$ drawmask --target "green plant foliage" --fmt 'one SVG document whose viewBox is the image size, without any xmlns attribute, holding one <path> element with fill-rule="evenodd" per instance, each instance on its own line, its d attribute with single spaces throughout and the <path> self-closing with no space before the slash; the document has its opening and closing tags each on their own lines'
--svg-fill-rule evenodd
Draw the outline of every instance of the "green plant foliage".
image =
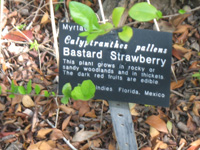
<svg viewBox="0 0 200 150">
<path fill-rule="evenodd" d="M 172 129 L 172 123 L 173 122 L 169 121 L 167 123 L 167 128 L 170 133 L 171 133 Z"/>
<path fill-rule="evenodd" d="M 27 24 L 22 24 L 16 27 L 16 28 L 20 30 L 22 30 L 26 25 Z"/>
<path fill-rule="evenodd" d="M 34 42 L 32 43 L 30 43 L 30 49 L 33 49 L 38 50 L 39 45 L 37 41 L 38 40 L 34 40 Z"/>
<path fill-rule="evenodd" d="M 129 42 L 133 35 L 133 31 L 132 28 L 128 26 L 124 26 L 122 29 L 123 31 L 118 33 L 119 38 L 124 41 L 127 42 Z"/>
<path fill-rule="evenodd" d="M 107 22 L 108 23 L 102 24 L 100 26 L 101 29 L 99 34 L 102 35 L 103 35 L 109 32 L 113 29 L 113 25 L 111 23 Z"/>
<path fill-rule="evenodd" d="M 198 73 L 195 73 L 191 76 L 197 78 L 200 82 L 200 69 Z"/>
<path fill-rule="evenodd" d="M 69 4 L 69 8 L 71 16 L 76 23 L 86 28 L 88 30 L 86 31 L 98 30 L 100 27 L 98 23 L 98 20 L 95 13 L 94 12 L 90 7 L 81 3 L 75 1 L 71 1 Z"/>
<path fill-rule="evenodd" d="M 26 89 L 22 86 L 19 86 L 18 89 L 19 93 L 23 95 L 27 94 L 26 93 Z"/>
<path fill-rule="evenodd" d="M 16 96 L 14 94 L 10 94 L 9 97 L 10 98 L 14 98 Z"/>
<path fill-rule="evenodd" d="M 133 6 L 129 11 L 129 13 L 130 17 L 134 19 L 135 20 L 144 22 L 146 21 L 150 21 L 156 18 L 158 18 L 156 19 L 160 18 L 160 13 L 158 13 L 158 11 L 153 5 L 149 4 L 146 2 L 140 2 L 142 3 L 138 3 Z"/>
<path fill-rule="evenodd" d="M 48 91 L 46 89 L 44 92 L 44 96 L 47 97 L 51 96 L 50 95 Z"/>
<path fill-rule="evenodd" d="M 64 96 L 63 98 L 62 96 L 61 103 L 66 104 L 68 103 L 71 96 L 71 94 L 72 88 L 70 83 L 67 83 L 63 86 L 62 91 L 62 92 Z"/>
<path fill-rule="evenodd" d="M 96 90 L 94 83 L 90 80 L 85 80 L 82 82 L 83 83 L 79 85 L 74 88 L 71 93 L 71 97 L 75 100 L 85 100 L 85 101 L 90 99 L 93 98 Z"/>
<path fill-rule="evenodd" d="M 55 11 L 59 11 L 58 10 L 61 6 L 61 4 L 59 3 L 60 4 L 56 4 L 55 9 Z M 64 0 L 60 0 L 60 2 L 65 2 L 64 1 Z"/>
<path fill-rule="evenodd" d="M 40 95 L 39 94 L 41 90 L 40 86 L 39 85 L 35 85 L 35 88 L 34 88 L 36 95 Z"/>
<path fill-rule="evenodd" d="M 118 27 L 122 14 L 123 15 L 125 8 L 121 7 L 117 7 L 113 10 L 112 15 L 112 20 L 115 27 Z"/>
<path fill-rule="evenodd" d="M 89 34 L 86 39 L 87 41 L 87 43 L 89 43 L 93 40 L 97 38 L 99 35 L 98 33 L 92 33 L 94 34 Z"/>
<path fill-rule="evenodd" d="M 185 10 L 181 9 L 178 11 L 180 14 L 185 14 L 187 12 Z"/>
<path fill-rule="evenodd" d="M 0 85 L 0 96 L 2 93 L 2 87 Z"/>
<path fill-rule="evenodd" d="M 30 79 L 27 84 L 27 87 L 26 94 L 30 94 L 32 90 L 32 81 Z"/>
<path fill-rule="evenodd" d="M 157 18 L 158 20 L 162 18 L 163 16 L 162 12 L 161 11 L 157 11 L 156 15 L 157 13 Z"/>
<path fill-rule="evenodd" d="M 56 96 L 55 92 L 50 93 L 54 96 Z"/>
</svg>

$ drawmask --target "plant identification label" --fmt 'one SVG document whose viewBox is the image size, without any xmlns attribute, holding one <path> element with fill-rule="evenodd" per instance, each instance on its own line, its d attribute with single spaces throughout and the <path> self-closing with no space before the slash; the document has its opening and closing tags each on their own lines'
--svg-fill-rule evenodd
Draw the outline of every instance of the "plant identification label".
<svg viewBox="0 0 200 150">
<path fill-rule="evenodd" d="M 133 29 L 133 36 L 129 43 L 124 42 L 119 39 L 116 29 L 103 36 L 101 36 L 87 44 L 86 38 L 77 36 L 80 32 L 86 31 L 83 27 L 73 23 L 60 23 L 59 26 L 60 31 L 59 38 L 60 47 L 59 48 L 60 53 L 59 80 L 59 94 L 62 94 L 62 88 L 65 83 L 70 82 L 73 87 L 84 80 L 89 79 L 93 81 L 96 86 L 95 98 L 115 101 L 133 102 L 134 103 L 154 105 L 167 107 L 169 106 L 171 62 L 172 42 L 172 33 L 160 32 L 149 30 Z"/>
</svg>

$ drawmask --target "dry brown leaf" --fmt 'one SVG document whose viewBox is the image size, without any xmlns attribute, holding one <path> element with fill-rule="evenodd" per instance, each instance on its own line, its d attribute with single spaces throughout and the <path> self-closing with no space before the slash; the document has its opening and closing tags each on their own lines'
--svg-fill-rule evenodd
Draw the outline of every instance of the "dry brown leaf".
<svg viewBox="0 0 200 150">
<path fill-rule="evenodd" d="M 49 145 L 53 148 L 56 148 L 56 141 L 50 140 L 47 141 L 48 145 Z"/>
<path fill-rule="evenodd" d="M 193 53 L 194 52 L 189 52 L 185 54 L 184 57 L 185 58 L 189 61 Z"/>
<path fill-rule="evenodd" d="M 63 130 L 67 127 L 69 122 L 71 118 L 71 115 L 69 116 L 63 121 L 62 126 L 62 130 Z"/>
<path fill-rule="evenodd" d="M 190 131 L 194 132 L 196 129 L 197 128 L 194 122 L 193 121 L 192 117 L 188 112 L 188 115 L 187 126 Z"/>
<path fill-rule="evenodd" d="M 40 141 L 35 144 L 38 146 L 39 150 L 52 150 L 52 147 L 45 141 Z"/>
<path fill-rule="evenodd" d="M 168 147 L 168 145 L 162 141 L 157 140 L 156 143 L 156 145 L 153 150 L 163 149 L 167 149 Z"/>
<path fill-rule="evenodd" d="M 60 105 L 59 108 L 67 114 L 75 114 L 76 111 L 72 108 L 68 107 L 64 105 Z"/>
<path fill-rule="evenodd" d="M 46 138 L 46 135 L 52 131 L 52 129 L 47 128 L 43 128 L 39 130 L 36 137 L 42 139 Z"/>
<path fill-rule="evenodd" d="M 112 140 L 109 144 L 108 149 L 111 150 L 116 150 L 116 144 L 114 140 Z"/>
<path fill-rule="evenodd" d="M 160 132 L 156 129 L 154 127 L 150 126 L 150 131 L 151 141 L 155 139 L 155 138 L 159 136 Z"/>
<path fill-rule="evenodd" d="M 3 37 L 4 39 L 8 39 L 16 41 L 29 41 L 29 39 L 32 40 L 33 39 L 33 35 L 31 30 L 27 30 L 23 31 L 12 31 L 8 33 L 8 34 Z M 24 36 L 25 35 L 27 36 Z"/>
<path fill-rule="evenodd" d="M 174 48 L 177 50 L 181 51 L 183 54 L 187 53 L 191 51 L 191 49 L 188 49 L 181 46 L 177 44 L 174 44 L 173 47 Z"/>
<path fill-rule="evenodd" d="M 131 115 L 135 116 L 139 116 L 140 114 L 135 110 L 136 104 L 137 103 L 129 103 L 129 107 L 130 109 Z"/>
<path fill-rule="evenodd" d="M 89 106 L 88 101 L 84 101 L 78 100 L 79 101 L 75 101 L 73 104 L 73 107 L 77 110 L 79 110 L 79 116 L 81 117 L 86 113 L 90 111 L 90 107 Z"/>
<path fill-rule="evenodd" d="M 22 99 L 22 103 L 24 106 L 29 108 L 30 107 L 34 107 L 35 105 L 35 104 L 29 95 L 24 95 Z"/>
<path fill-rule="evenodd" d="M 200 69 L 200 61 L 194 61 L 189 68 L 190 69 Z"/>
<path fill-rule="evenodd" d="M 168 130 L 165 122 L 157 116 L 153 115 L 149 117 L 148 117 L 146 121 L 145 122 L 159 131 L 166 133 L 168 133 Z"/>
<path fill-rule="evenodd" d="M 196 116 L 200 116 L 199 112 L 200 110 L 200 101 L 195 101 L 194 104 L 193 108 L 193 112 Z"/>
<path fill-rule="evenodd" d="M 189 29 L 192 29 L 193 27 L 193 26 L 185 24 L 183 25 L 179 25 L 176 30 L 177 31 L 172 32 L 175 33 L 182 33 Z"/>
<path fill-rule="evenodd" d="M 187 29 L 186 31 L 179 36 L 176 40 L 176 43 L 181 44 L 183 44 L 187 41 L 189 32 L 188 31 Z"/>
<path fill-rule="evenodd" d="M 61 130 L 55 128 L 55 130 L 54 128 L 50 136 L 50 139 L 54 141 L 58 139 L 59 139 L 63 138 L 63 134 Z"/>
<path fill-rule="evenodd" d="M 171 91 L 172 90 L 182 87 L 185 81 L 185 79 L 181 79 L 183 80 L 178 80 L 176 83 L 175 81 L 171 82 L 170 87 Z"/>
<path fill-rule="evenodd" d="M 32 144 L 26 149 L 29 150 L 39 150 L 38 146 L 36 144 Z"/>
<path fill-rule="evenodd" d="M 195 95 L 191 95 L 189 99 L 190 102 L 195 101 L 193 100 L 197 97 Z"/>
<path fill-rule="evenodd" d="M 85 115 L 86 117 L 95 118 L 97 117 L 95 113 L 95 110 L 93 108 L 91 111 L 86 113 Z"/>
<path fill-rule="evenodd" d="M 17 104 L 21 103 L 23 96 L 24 95 L 15 95 L 14 99 L 13 97 L 12 100 L 11 106 L 15 106 Z"/>
<path fill-rule="evenodd" d="M 186 140 L 182 138 L 181 139 L 179 143 L 179 146 L 183 144 L 183 146 L 187 144 Z"/>
<path fill-rule="evenodd" d="M 4 106 L 1 102 L 0 105 L 0 111 L 6 110 L 5 109 L 5 104 Z"/>
<path fill-rule="evenodd" d="M 1 90 L 2 94 L 0 95 L 5 96 L 6 96 L 7 90 L 7 88 L 4 84 L 0 83 Z"/>
<path fill-rule="evenodd" d="M 101 139 L 97 138 L 99 139 L 97 139 L 90 141 L 89 142 L 89 147 L 95 148 L 99 148 L 100 147 L 102 143 Z"/>
<path fill-rule="evenodd" d="M 47 11 L 46 11 L 42 18 L 40 23 L 43 24 L 45 24 L 49 22 L 49 15 Z"/>
<path fill-rule="evenodd" d="M 100 133 L 99 132 L 89 131 L 80 130 L 80 131 L 75 134 L 72 140 L 74 142 L 81 142 L 87 140 L 96 135 Z"/>
<path fill-rule="evenodd" d="M 200 146 L 200 139 L 197 140 L 191 143 L 189 148 L 186 150 L 197 150 Z"/>
<path fill-rule="evenodd" d="M 173 48 L 172 51 L 172 55 L 178 59 L 179 60 L 181 60 L 183 57 L 183 53 L 182 53 L 179 51 Z"/>
<path fill-rule="evenodd" d="M 172 25 L 176 27 L 180 25 L 185 19 L 191 15 L 192 14 L 182 14 L 184 15 L 179 15 L 172 18 L 170 21 L 172 24 Z"/>
</svg>

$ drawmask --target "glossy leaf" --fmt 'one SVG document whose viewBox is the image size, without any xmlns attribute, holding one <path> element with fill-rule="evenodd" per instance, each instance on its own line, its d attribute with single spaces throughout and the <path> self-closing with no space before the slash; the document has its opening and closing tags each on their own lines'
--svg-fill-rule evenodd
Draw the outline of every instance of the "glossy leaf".
<svg viewBox="0 0 200 150">
<path fill-rule="evenodd" d="M 62 94 L 67 97 L 70 97 L 71 96 L 71 92 L 72 88 L 70 83 L 66 83 L 63 87 L 62 90 Z"/>
<path fill-rule="evenodd" d="M 44 96 L 47 97 L 51 96 L 50 95 L 48 91 L 46 89 L 44 92 Z"/>
<path fill-rule="evenodd" d="M 123 41 L 128 42 L 129 42 L 133 35 L 133 31 L 132 28 L 128 26 L 125 26 L 121 29 L 123 29 L 123 31 L 118 33 L 119 38 Z"/>
<path fill-rule="evenodd" d="M 35 85 L 35 88 L 34 89 L 37 96 L 39 94 L 41 90 L 39 85 Z"/>
<path fill-rule="evenodd" d="M 69 8 L 71 16 L 76 23 L 86 28 L 88 32 L 89 31 L 99 29 L 98 19 L 97 19 L 96 15 L 92 9 L 88 6 L 81 3 L 75 1 L 71 1 L 69 4 Z"/>
<path fill-rule="evenodd" d="M 19 86 L 18 89 L 19 93 L 25 95 L 26 93 L 26 91 L 24 87 L 23 86 Z"/>
<path fill-rule="evenodd" d="M 80 100 L 78 99 L 83 100 L 88 100 L 94 97 L 95 92 L 96 90 L 95 86 L 91 80 L 84 80 L 81 85 L 76 86 L 71 93 L 71 97 L 75 100 Z"/>
<path fill-rule="evenodd" d="M 115 27 L 118 27 L 120 20 L 124 12 L 125 8 L 121 7 L 117 7 L 113 10 L 112 15 L 112 20 Z"/>
<path fill-rule="evenodd" d="M 134 19 L 135 20 L 144 22 L 146 21 L 150 21 L 158 17 L 157 14 L 158 10 L 152 5 L 147 3 L 148 2 L 140 2 L 142 3 L 138 3 L 133 6 L 129 11 L 129 13 L 130 17 Z"/>
<path fill-rule="evenodd" d="M 30 79 L 29 82 L 27 84 L 27 90 L 26 94 L 30 94 L 32 90 L 32 81 Z"/>
<path fill-rule="evenodd" d="M 62 96 L 61 103 L 64 104 L 68 104 L 69 100 L 70 97 L 66 96 L 64 96 L 63 98 Z"/>
<path fill-rule="evenodd" d="M 87 31 L 79 33 L 79 36 L 84 37 L 84 36 L 88 36 L 90 33 Z"/>
</svg>

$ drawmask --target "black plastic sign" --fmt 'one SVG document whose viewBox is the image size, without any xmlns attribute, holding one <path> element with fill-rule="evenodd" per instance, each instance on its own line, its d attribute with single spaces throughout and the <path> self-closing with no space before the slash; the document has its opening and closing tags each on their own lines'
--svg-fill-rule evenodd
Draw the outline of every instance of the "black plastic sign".
<svg viewBox="0 0 200 150">
<path fill-rule="evenodd" d="M 117 33 L 118 31 L 114 30 L 103 36 L 101 36 L 87 44 L 86 38 L 77 36 L 79 33 L 85 31 L 83 27 L 73 23 L 60 23 L 59 28 L 60 28 L 59 41 L 60 45 L 59 52 L 60 50 L 59 83 L 59 94 L 61 94 L 62 88 L 65 83 L 70 82 L 73 87 L 84 80 L 89 79 L 93 81 L 96 86 L 95 98 L 115 101 L 133 102 L 134 103 L 154 105 L 169 107 L 170 83 L 171 54 L 172 48 L 172 33 L 160 32 L 149 30 L 133 29 L 133 36 L 129 43 L 124 42 L 120 40 Z"/>
</svg>

